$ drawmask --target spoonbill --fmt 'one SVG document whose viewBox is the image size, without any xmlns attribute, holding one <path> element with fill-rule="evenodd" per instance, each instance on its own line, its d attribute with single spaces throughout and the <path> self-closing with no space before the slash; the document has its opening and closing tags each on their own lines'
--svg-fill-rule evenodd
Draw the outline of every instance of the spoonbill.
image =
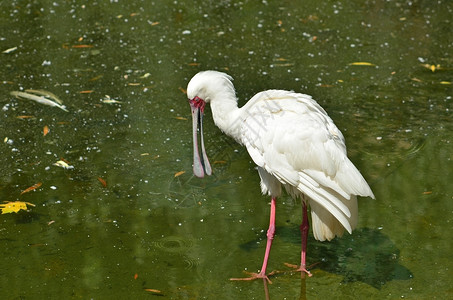
<svg viewBox="0 0 453 300">
<path fill-rule="evenodd" d="M 259 273 L 250 273 L 248 278 L 231 278 L 231 280 L 250 280 L 262 278 L 270 282 L 266 270 L 275 230 L 275 222 L 277 197 L 282 195 L 282 186 L 291 197 L 302 199 L 302 223 L 300 227 L 302 244 L 300 266 L 296 266 L 298 271 L 311 275 L 306 266 L 306 249 L 309 226 L 307 207 L 310 206 L 313 235 L 315 239 L 321 241 L 330 240 L 337 236 L 342 236 L 345 229 L 350 233 L 356 227 L 358 218 L 357 195 L 374 198 L 372 191 L 362 175 L 347 156 L 344 137 L 326 112 L 311 96 L 284 90 L 268 90 L 260 92 L 254 96 L 243 106 L 239 109 L 232 77 L 222 72 L 214 71 L 203 71 L 196 74 L 188 83 L 187 94 L 192 113 L 193 127 L 193 146 L 194 154 L 193 171 L 195 176 L 204 178 L 204 174 L 211 175 L 212 171 L 204 146 L 202 121 L 206 103 L 210 104 L 214 122 L 224 133 L 233 138 L 240 144 L 246 147 L 250 156 L 256 165 L 261 181 L 261 192 L 271 197 L 270 208 L 270 222 L 267 234 L 267 241 L 264 259 Z M 198 147 L 198 125 L 199 127 L 202 156 L 200 157 Z"/>
</svg>

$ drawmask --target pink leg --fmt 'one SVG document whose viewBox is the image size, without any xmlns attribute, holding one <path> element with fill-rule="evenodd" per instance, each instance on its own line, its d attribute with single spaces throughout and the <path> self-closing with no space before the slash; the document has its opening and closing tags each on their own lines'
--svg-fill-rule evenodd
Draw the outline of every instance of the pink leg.
<svg viewBox="0 0 453 300">
<path fill-rule="evenodd" d="M 260 275 L 265 275 L 266 270 L 271 248 L 275 233 L 275 219 L 276 203 L 276 199 L 272 197 L 271 201 L 270 222 L 269 227 L 267 233 L 267 243 L 263 263 L 261 268 Z"/>
<path fill-rule="evenodd" d="M 291 264 L 285 263 L 288 267 L 290 267 L 294 268 L 298 271 L 302 272 L 303 276 L 306 273 L 310 278 L 312 275 L 306 268 L 306 257 L 307 241 L 308 237 L 309 225 L 307 211 L 307 207 L 306 203 L 302 200 L 302 210 L 303 218 L 302 223 L 300 227 L 301 235 L 301 242 L 302 246 L 301 253 L 301 265 L 299 266 Z"/>
<path fill-rule="evenodd" d="M 252 280 L 260 278 L 267 280 L 270 284 L 271 282 L 266 274 L 266 272 L 268 261 L 273 240 L 275 233 L 275 225 L 276 203 L 276 198 L 273 197 L 271 200 L 270 221 L 269 227 L 267 233 L 267 243 L 263 263 L 261 268 L 260 273 L 249 273 L 251 277 L 243 278 L 232 278 L 229 280 Z M 273 274 L 272 272 L 270 275 Z"/>
<path fill-rule="evenodd" d="M 301 255 L 301 265 L 299 269 L 301 271 L 307 273 L 309 277 L 313 275 L 306 269 L 306 258 L 307 240 L 308 236 L 309 226 L 307 211 L 307 206 L 305 202 L 303 202 L 303 209 L 302 207 L 303 213 L 303 221 L 300 227 L 301 233 L 302 246 Z"/>
</svg>

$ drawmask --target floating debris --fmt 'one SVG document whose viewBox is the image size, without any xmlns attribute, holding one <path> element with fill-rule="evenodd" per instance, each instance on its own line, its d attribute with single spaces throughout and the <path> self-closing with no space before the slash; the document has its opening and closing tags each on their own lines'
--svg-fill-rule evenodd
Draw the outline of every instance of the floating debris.
<svg viewBox="0 0 453 300">
<path fill-rule="evenodd" d="M 444 70 L 443 69 L 440 65 L 441 64 L 434 65 L 433 63 L 432 65 L 428 64 L 422 64 L 423 67 L 428 69 L 432 71 L 433 72 L 440 70 Z"/>
<path fill-rule="evenodd" d="M 101 183 L 104 188 L 108 187 L 107 186 L 107 183 L 103 178 L 99 177 L 97 178 L 100 183 Z"/>
<path fill-rule="evenodd" d="M 123 102 L 114 99 L 110 99 L 112 98 L 108 95 L 105 95 L 105 98 L 100 100 L 102 101 L 101 102 L 108 104 L 122 103 Z"/>
<path fill-rule="evenodd" d="M 21 210 L 27 210 L 27 205 L 33 206 L 34 207 L 35 205 L 31 203 L 27 202 L 17 201 L 13 201 L 15 202 L 8 202 L 4 204 L 0 204 L 0 209 L 2 212 L 2 214 L 10 213 L 14 212 L 16 213 Z"/>
<path fill-rule="evenodd" d="M 19 48 L 17 47 L 14 47 L 7 49 L 1 52 L 7 54 L 13 52 Z"/>
<path fill-rule="evenodd" d="M 34 94 L 27 93 L 25 92 L 13 91 L 9 94 L 16 97 L 17 98 L 22 98 L 27 99 L 46 105 L 53 107 L 57 107 L 67 112 L 69 112 L 68 111 L 65 106 L 55 102 L 43 96 L 39 96 Z"/>
<path fill-rule="evenodd" d="M 64 161 L 62 160 L 60 160 L 55 163 L 53 165 L 64 168 L 65 169 L 72 169 L 75 167 L 71 165 L 70 165 Z"/>
<path fill-rule="evenodd" d="M 367 62 L 353 62 L 348 65 L 355 66 L 376 66 L 375 64 Z"/>
<path fill-rule="evenodd" d="M 27 193 L 36 189 L 40 187 L 43 184 L 40 182 L 37 183 L 24 190 L 19 194 L 22 195 L 25 193 Z"/>
<path fill-rule="evenodd" d="M 46 136 L 50 131 L 49 127 L 46 125 L 43 127 L 43 136 Z"/>
<path fill-rule="evenodd" d="M 38 90 L 30 89 L 26 89 L 25 92 L 38 95 L 41 96 L 43 96 L 47 98 L 50 98 L 50 100 L 54 100 L 56 102 L 60 104 L 63 104 L 62 100 L 61 100 L 54 94 L 48 91 L 40 89 Z"/>
<path fill-rule="evenodd" d="M 178 177 L 184 174 L 186 172 L 184 171 L 180 171 L 176 173 L 175 172 L 174 177 Z"/>
</svg>

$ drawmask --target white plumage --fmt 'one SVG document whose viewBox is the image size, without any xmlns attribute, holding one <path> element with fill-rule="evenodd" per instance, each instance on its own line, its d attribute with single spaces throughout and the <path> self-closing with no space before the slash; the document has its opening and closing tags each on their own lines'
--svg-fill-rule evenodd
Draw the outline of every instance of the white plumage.
<svg viewBox="0 0 453 300">
<path fill-rule="evenodd" d="M 366 181 L 347 156 L 344 138 L 342 134 L 322 107 L 308 95 L 282 90 L 269 90 L 258 93 L 239 109 L 231 77 L 227 74 L 215 71 L 205 71 L 195 75 L 188 84 L 187 93 L 194 117 L 194 131 L 195 129 L 195 117 L 199 116 L 198 122 L 201 122 L 205 102 L 210 104 L 215 124 L 224 132 L 246 147 L 251 157 L 256 164 L 261 178 L 262 193 L 270 195 L 273 199 L 281 195 L 283 186 L 292 197 L 300 197 L 311 209 L 313 235 L 319 241 L 330 240 L 336 236 L 341 236 L 345 228 L 350 234 L 357 224 L 357 195 L 375 198 Z M 201 162 L 194 161 L 194 171 L 197 176 L 203 177 L 204 166 L 209 165 L 203 148 L 203 158 Z"/>
</svg>

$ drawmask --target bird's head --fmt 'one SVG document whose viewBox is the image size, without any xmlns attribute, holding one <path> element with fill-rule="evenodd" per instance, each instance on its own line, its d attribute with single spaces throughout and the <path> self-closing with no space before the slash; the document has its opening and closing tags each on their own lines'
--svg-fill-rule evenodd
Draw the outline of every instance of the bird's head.
<svg viewBox="0 0 453 300">
<path fill-rule="evenodd" d="M 194 174 L 198 177 L 204 177 L 204 174 L 211 175 L 212 171 L 209 161 L 206 154 L 204 145 L 202 121 L 205 107 L 207 103 L 211 102 L 216 97 L 221 96 L 223 91 L 227 91 L 234 94 L 234 89 L 231 81 L 232 79 L 230 76 L 224 73 L 216 71 L 204 71 L 196 74 L 189 82 L 187 88 L 187 94 L 192 113 L 193 127 L 194 160 L 193 167 Z M 198 127 L 200 132 L 200 138 L 202 155 L 200 158 L 198 147 Z"/>
</svg>

